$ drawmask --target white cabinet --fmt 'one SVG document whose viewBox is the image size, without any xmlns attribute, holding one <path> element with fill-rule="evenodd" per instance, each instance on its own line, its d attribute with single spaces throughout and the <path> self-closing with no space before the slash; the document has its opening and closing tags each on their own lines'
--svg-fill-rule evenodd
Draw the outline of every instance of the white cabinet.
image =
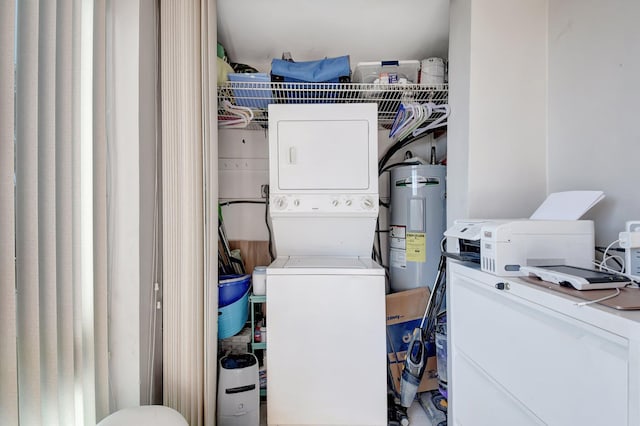
<svg viewBox="0 0 640 426">
<path fill-rule="evenodd" d="M 578 300 L 518 279 L 497 277 L 455 262 L 450 262 L 449 306 L 450 330 L 450 385 L 451 391 L 450 420 L 453 425 L 527 425 L 531 424 L 568 425 L 640 425 L 640 371 L 638 364 L 640 353 L 640 312 L 621 312 L 598 306 L 577 306 Z"/>
</svg>

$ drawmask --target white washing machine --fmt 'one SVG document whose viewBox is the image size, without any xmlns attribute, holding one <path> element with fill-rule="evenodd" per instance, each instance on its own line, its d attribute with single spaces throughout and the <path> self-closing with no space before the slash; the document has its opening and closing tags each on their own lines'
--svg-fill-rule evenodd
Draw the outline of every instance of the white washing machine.
<svg viewBox="0 0 640 426">
<path fill-rule="evenodd" d="M 386 393 L 385 270 L 370 259 L 378 210 L 377 133 L 377 104 L 304 104 L 304 105 L 269 105 L 270 185 L 270 211 L 278 257 L 267 269 L 267 324 L 269 329 L 267 383 L 267 420 L 269 425 L 387 425 Z"/>
</svg>

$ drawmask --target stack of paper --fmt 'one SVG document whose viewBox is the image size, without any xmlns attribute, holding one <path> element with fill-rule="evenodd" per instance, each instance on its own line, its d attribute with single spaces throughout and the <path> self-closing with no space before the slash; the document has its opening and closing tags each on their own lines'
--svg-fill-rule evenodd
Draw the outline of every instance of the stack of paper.
<svg viewBox="0 0 640 426">
<path fill-rule="evenodd" d="M 603 191 L 564 191 L 550 194 L 547 198 L 531 216 L 530 219 L 537 220 L 575 220 L 579 219 L 590 209 L 605 197 Z"/>
</svg>

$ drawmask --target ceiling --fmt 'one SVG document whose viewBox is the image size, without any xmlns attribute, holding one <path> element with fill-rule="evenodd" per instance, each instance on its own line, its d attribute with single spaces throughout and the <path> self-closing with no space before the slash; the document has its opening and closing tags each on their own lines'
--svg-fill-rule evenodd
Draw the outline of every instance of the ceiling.
<svg viewBox="0 0 640 426">
<path fill-rule="evenodd" d="M 352 71 L 359 62 L 386 60 L 419 60 L 434 56 L 444 58 L 448 56 L 449 18 L 449 0 L 232 0 L 217 0 L 218 40 L 224 46 L 231 61 L 252 66 L 262 72 L 269 72 L 272 58 L 281 58 L 283 52 L 290 52 L 295 61 L 304 61 L 345 55 L 349 55 Z"/>
</svg>

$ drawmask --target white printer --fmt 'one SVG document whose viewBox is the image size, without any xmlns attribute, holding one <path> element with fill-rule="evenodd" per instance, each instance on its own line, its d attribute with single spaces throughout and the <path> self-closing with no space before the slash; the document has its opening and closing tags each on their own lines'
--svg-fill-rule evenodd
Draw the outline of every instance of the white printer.
<svg viewBox="0 0 640 426">
<path fill-rule="evenodd" d="M 526 219 L 504 220 L 457 220 L 444 234 L 447 238 L 447 255 L 457 259 L 479 263 L 482 270 L 500 276 L 520 276 L 527 275 L 519 270 L 523 266 L 568 265 L 586 268 L 592 268 L 595 244 L 593 220 L 538 220 Z"/>
</svg>

